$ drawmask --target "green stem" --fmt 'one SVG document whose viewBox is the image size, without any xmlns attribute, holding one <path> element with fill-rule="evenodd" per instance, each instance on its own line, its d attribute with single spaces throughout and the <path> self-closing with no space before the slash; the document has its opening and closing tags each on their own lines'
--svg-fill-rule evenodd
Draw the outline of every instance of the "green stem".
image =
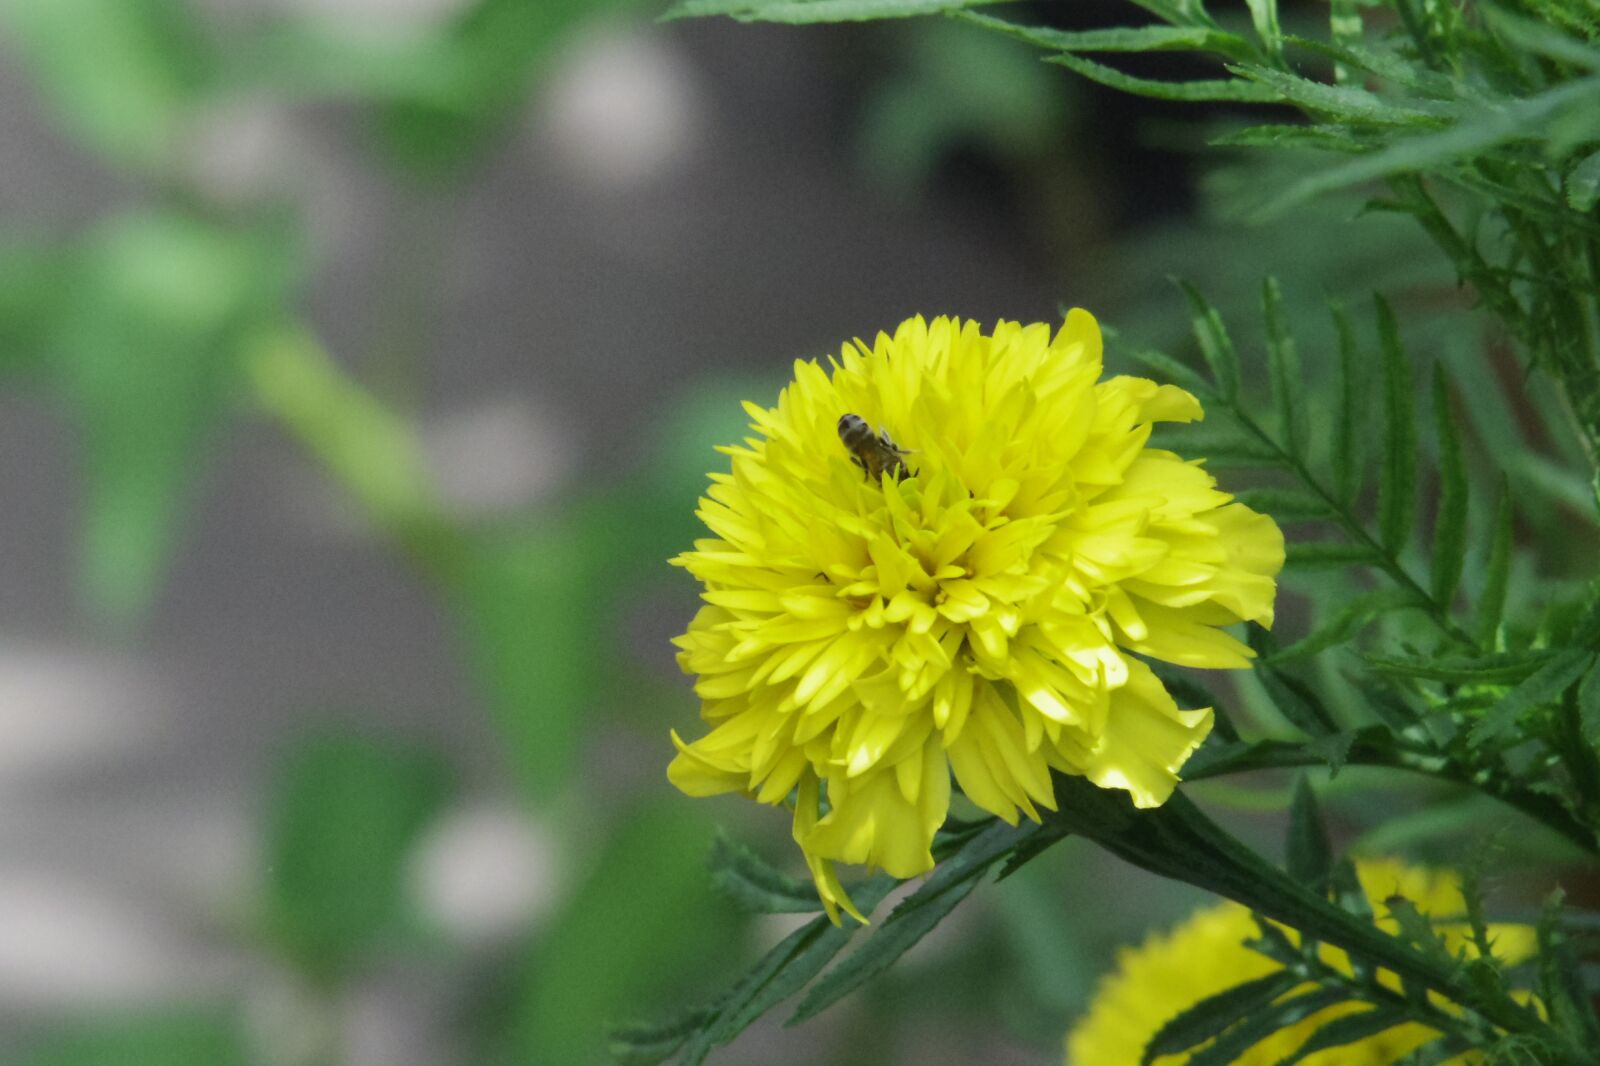
<svg viewBox="0 0 1600 1066">
<path fill-rule="evenodd" d="M 1352 541 L 1369 552 L 1378 567 L 1398 586 L 1416 599 L 1419 607 L 1426 611 L 1441 631 L 1453 639 L 1476 651 L 1482 650 L 1478 640 L 1453 620 L 1447 606 L 1436 600 L 1430 591 L 1413 578 L 1396 557 L 1390 554 L 1347 509 L 1332 491 L 1319 481 L 1299 456 L 1283 448 L 1276 439 L 1239 406 L 1224 398 L 1224 403 L 1235 420 L 1264 446 L 1275 452 L 1281 463 L 1289 467 L 1300 481 L 1327 506 L 1334 518 Z"/>
<path fill-rule="evenodd" d="M 1600 855 L 1600 845 L 1594 832 L 1576 818 L 1554 797 L 1513 786 L 1500 778 L 1459 765 L 1441 753 L 1395 745 L 1393 735 L 1383 728 L 1358 733 L 1345 760 L 1350 764 L 1407 771 L 1476 790 L 1537 821 L 1590 855 Z M 1268 740 L 1222 750 L 1209 758 L 1203 749 L 1183 770 L 1184 781 L 1206 780 L 1254 770 L 1294 768 L 1326 765 L 1326 759 L 1295 743 Z"/>
<path fill-rule="evenodd" d="M 1467 1007 L 1507 1033 L 1546 1032 L 1536 1013 L 1503 996 L 1481 995 L 1455 968 L 1440 965 L 1367 921 L 1340 908 L 1293 879 L 1217 825 L 1180 792 L 1159 808 L 1138 811 L 1124 795 L 1101 789 L 1078 777 L 1057 777 L 1056 787 L 1060 810 L 1046 817 L 1048 822 L 1092 840 L 1132 864 L 1153 873 L 1196 886 L 1245 905 L 1258 914 L 1297 929 L 1314 939 L 1342 948 Z"/>
</svg>

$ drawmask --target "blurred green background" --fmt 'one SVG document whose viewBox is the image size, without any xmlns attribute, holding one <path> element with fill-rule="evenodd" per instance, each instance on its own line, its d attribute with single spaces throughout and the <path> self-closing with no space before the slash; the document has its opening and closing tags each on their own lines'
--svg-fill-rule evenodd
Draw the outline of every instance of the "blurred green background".
<svg viewBox="0 0 1600 1066">
<path fill-rule="evenodd" d="M 1395 286 L 1424 314 L 1463 305 L 1402 220 L 1348 225 L 1359 203 L 1332 203 L 1274 229 L 1237 227 L 1229 206 L 1271 175 L 1237 164 L 1201 172 L 1194 160 L 1208 129 L 1085 87 L 1011 43 L 942 21 L 797 31 L 708 22 L 655 25 L 655 5 L 626 0 L 0 0 L 0 604 L 0 1060 L 37 1066 L 431 1066 L 607 1062 L 605 1025 L 658 1014 L 713 992 L 788 925 L 744 916 L 710 890 L 703 864 L 717 824 L 793 867 L 782 813 L 682 798 L 665 784 L 669 726 L 693 731 L 696 706 L 667 644 L 693 612 L 694 588 L 665 562 L 696 535 L 692 510 L 718 443 L 743 434 L 742 397 L 770 402 L 791 364 L 920 312 L 1039 320 L 1081 303 L 1129 336 L 1175 346 L 1185 323 L 1165 275 L 1193 275 L 1222 307 L 1249 316 L 1268 269 L 1296 302 L 1311 388 L 1326 379 L 1324 295 Z M 775 1064 L 1047 1063 L 1116 945 L 1182 912 L 1194 899 L 1070 842 L 966 908 L 867 994 L 794 1032 L 758 1027 L 722 1059 Z M 1478 442 L 1527 464 L 1533 520 L 1578 523 L 1583 490 L 1559 473 L 1563 446 L 1491 390 L 1463 390 Z M 1438 313 L 1415 342 L 1467 352 L 1449 368 L 1469 381 L 1517 371 L 1468 315 Z M 1343 777 L 1329 802 L 1351 837 L 1417 787 Z M 1288 802 L 1284 780 L 1204 792 L 1263 840 Z M 1447 803 L 1382 841 L 1392 847 L 1481 824 L 1482 807 Z M 1072 13 L 1080 27 L 1126 16 L 1121 4 L 1087 3 Z M 1295 606 L 1340 588 L 1297 587 Z"/>
</svg>

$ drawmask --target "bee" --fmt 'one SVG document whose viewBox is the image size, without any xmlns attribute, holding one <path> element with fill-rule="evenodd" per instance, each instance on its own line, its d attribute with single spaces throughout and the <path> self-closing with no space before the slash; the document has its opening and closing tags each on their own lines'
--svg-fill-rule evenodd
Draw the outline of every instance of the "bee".
<svg viewBox="0 0 1600 1066">
<path fill-rule="evenodd" d="M 898 447 L 882 428 L 875 433 L 863 418 L 853 413 L 845 413 L 838 421 L 837 428 L 840 439 L 851 455 L 852 461 L 875 480 L 881 480 L 884 473 L 894 471 L 902 478 L 910 475 L 903 459 L 910 453 Z"/>
</svg>

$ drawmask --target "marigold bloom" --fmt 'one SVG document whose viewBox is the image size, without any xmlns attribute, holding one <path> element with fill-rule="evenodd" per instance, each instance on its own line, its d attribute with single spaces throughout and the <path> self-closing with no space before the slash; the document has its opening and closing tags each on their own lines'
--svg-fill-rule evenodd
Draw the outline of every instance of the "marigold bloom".
<svg viewBox="0 0 1600 1066">
<path fill-rule="evenodd" d="M 1244 945 L 1261 934 L 1247 907 L 1226 902 L 1201 909 L 1167 934 L 1153 934 L 1140 947 L 1121 952 L 1116 972 L 1103 978 L 1090 1008 L 1066 1039 L 1067 1066 L 1138 1066 L 1149 1039 L 1171 1018 L 1204 999 L 1279 970 L 1278 963 Z M 1382 928 L 1394 934 L 1398 928 L 1382 903 L 1393 895 L 1405 896 L 1425 915 L 1458 916 L 1466 912 L 1458 877 L 1450 871 L 1411 867 L 1393 859 L 1358 862 L 1357 875 Z M 1389 1066 L 1440 1034 L 1429 1027 L 1410 1022 L 1351 1044 L 1313 1054 L 1300 1061 L 1306 1066 Z M 1345 1002 L 1326 1009 L 1275 1033 L 1233 1061 L 1240 1066 L 1271 1066 L 1288 1058 L 1313 1032 L 1337 1017 L 1371 1008 Z M 1515 963 L 1532 955 L 1536 941 L 1532 928 L 1519 925 L 1496 925 L 1489 927 L 1498 957 Z M 1463 925 L 1437 926 L 1452 953 L 1478 954 Z M 1318 950 L 1324 961 L 1349 974 L 1348 955 L 1324 944 Z M 1158 1058 L 1155 1066 L 1175 1066 L 1190 1059 L 1189 1053 Z M 1380 972 L 1382 982 L 1398 991 L 1401 982 L 1390 973 Z M 1449 1060 L 1461 1064 L 1484 1061 L 1474 1052 Z"/>
<path fill-rule="evenodd" d="M 690 796 L 739 791 L 771 805 L 795 796 L 794 829 L 831 917 L 851 907 L 833 863 L 864 863 L 905 879 L 932 868 L 931 841 L 947 815 L 952 779 L 974 803 L 1011 823 L 1055 806 L 1051 770 L 1083 775 L 1102 786 L 1127 790 L 1139 806 L 1158 806 L 1172 793 L 1180 766 L 1210 731 L 1211 709 L 1180 710 L 1142 656 L 1193 667 L 1246 668 L 1252 652 L 1220 627 L 1248 619 L 1270 626 L 1284 543 L 1276 524 L 1220 491 L 1199 463 L 1146 445 L 1153 424 L 1203 418 L 1197 399 L 1179 388 L 1125 375 L 1101 381 L 1101 335 L 1092 315 L 1074 309 L 1053 338 L 1048 326 L 1001 323 L 986 335 L 974 321 L 914 318 L 868 345 L 849 345 L 826 367 L 802 360 L 774 409 L 745 404 L 757 435 L 729 448 L 730 472 L 714 474 L 698 513 L 714 536 L 674 560 L 704 583 L 703 606 L 677 644 L 713 729 L 691 745 L 678 737 L 669 779 Z M 868 474 L 840 438 L 840 418 L 853 413 L 900 450 Z"/>
</svg>

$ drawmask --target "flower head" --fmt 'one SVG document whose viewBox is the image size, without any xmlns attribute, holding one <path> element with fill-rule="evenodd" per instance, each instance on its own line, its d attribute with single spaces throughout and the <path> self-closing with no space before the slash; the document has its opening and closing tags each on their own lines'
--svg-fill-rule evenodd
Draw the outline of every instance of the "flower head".
<svg viewBox="0 0 1600 1066">
<path fill-rule="evenodd" d="M 1226 901 L 1200 910 L 1168 933 L 1152 935 L 1140 947 L 1122 951 L 1116 971 L 1103 979 L 1088 1011 L 1066 1038 L 1067 1066 L 1138 1066 L 1149 1039 L 1171 1018 L 1203 1000 L 1235 986 L 1277 972 L 1280 964 L 1245 945 L 1261 935 L 1248 908 Z M 1458 878 L 1452 872 L 1408 866 L 1392 859 L 1358 862 L 1357 875 L 1382 928 L 1397 933 L 1397 923 L 1387 916 L 1383 901 L 1395 895 L 1405 896 L 1425 915 L 1456 916 L 1466 912 Z M 1389 1066 L 1439 1034 L 1423 1024 L 1409 1023 L 1299 1060 L 1307 1066 Z M 1337 1017 L 1368 1008 L 1347 1001 L 1314 1014 L 1267 1037 L 1233 1061 L 1239 1066 L 1269 1066 L 1287 1060 L 1312 1033 Z M 1529 956 L 1534 948 L 1534 932 L 1527 926 L 1499 925 L 1489 927 L 1498 956 L 1513 963 Z M 1463 926 L 1438 926 L 1451 953 L 1477 954 Z M 1342 950 L 1322 945 L 1318 951 L 1325 962 L 1349 975 L 1349 959 Z M 1156 1066 L 1175 1066 L 1188 1060 L 1188 1053 L 1155 1059 Z M 1398 977 L 1380 972 L 1380 979 L 1391 988 L 1400 988 Z M 1482 1058 L 1468 1055 L 1450 1062 L 1479 1062 Z M 1309 990 L 1305 985 L 1285 995 Z"/>
<path fill-rule="evenodd" d="M 1270 625 L 1284 542 L 1274 522 L 1221 493 L 1199 463 L 1147 446 L 1153 424 L 1201 419 L 1201 406 L 1187 391 L 1135 377 L 1101 378 L 1101 337 L 1093 316 L 1074 309 L 1061 329 L 1002 322 L 988 335 L 973 321 L 913 318 L 871 344 L 850 344 L 826 366 L 803 360 L 773 409 L 746 403 L 755 435 L 729 448 L 730 470 L 714 474 L 698 513 L 713 535 L 673 561 L 704 583 L 703 606 L 677 643 L 712 730 L 693 744 L 679 739 L 669 778 L 691 796 L 740 791 L 772 805 L 795 799 L 794 830 L 831 916 L 851 907 L 832 864 L 861 862 L 907 878 L 932 868 L 931 843 L 948 810 L 953 780 L 972 802 L 1012 823 L 1055 807 L 1051 771 L 1079 774 L 1152 807 L 1169 797 L 1182 764 L 1211 729 L 1211 709 L 1180 710 L 1142 656 L 1194 667 L 1245 668 L 1252 652 L 1221 628 L 1246 619 Z"/>
</svg>

